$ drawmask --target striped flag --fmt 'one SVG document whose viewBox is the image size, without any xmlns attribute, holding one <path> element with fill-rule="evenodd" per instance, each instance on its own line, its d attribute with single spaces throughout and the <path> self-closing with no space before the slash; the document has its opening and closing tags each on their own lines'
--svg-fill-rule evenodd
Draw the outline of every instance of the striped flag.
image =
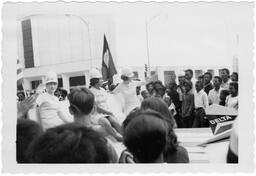
<svg viewBox="0 0 256 176">
<path fill-rule="evenodd" d="M 104 35 L 103 51 L 102 60 L 102 73 L 103 79 L 104 81 L 108 81 L 108 85 L 111 85 L 113 82 L 113 77 L 116 73 L 117 74 L 116 68 L 114 64 L 113 60 L 109 47 L 105 34 Z"/>
</svg>

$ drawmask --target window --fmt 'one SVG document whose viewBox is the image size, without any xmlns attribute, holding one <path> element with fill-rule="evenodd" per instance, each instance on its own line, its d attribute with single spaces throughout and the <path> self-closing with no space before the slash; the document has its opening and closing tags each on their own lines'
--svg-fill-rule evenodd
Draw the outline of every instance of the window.
<svg viewBox="0 0 256 176">
<path fill-rule="evenodd" d="M 34 67 L 34 61 L 33 48 L 32 37 L 31 24 L 31 20 L 29 19 L 21 22 L 22 28 L 23 44 L 24 52 L 25 68 L 30 68 Z"/>
<path fill-rule="evenodd" d="M 82 86 L 86 85 L 85 76 L 78 76 L 74 77 L 70 77 L 69 79 L 70 87 L 78 86 Z"/>
<path fill-rule="evenodd" d="M 176 76 L 174 71 L 164 71 L 164 83 L 165 85 L 169 85 L 170 82 L 175 82 Z"/>
<path fill-rule="evenodd" d="M 41 81 L 43 80 L 33 80 L 35 81 L 31 81 L 31 84 L 32 90 L 37 89 L 38 85 L 43 82 Z"/>
<path fill-rule="evenodd" d="M 62 88 L 63 86 L 63 79 L 62 78 L 58 78 L 58 87 Z"/>
</svg>

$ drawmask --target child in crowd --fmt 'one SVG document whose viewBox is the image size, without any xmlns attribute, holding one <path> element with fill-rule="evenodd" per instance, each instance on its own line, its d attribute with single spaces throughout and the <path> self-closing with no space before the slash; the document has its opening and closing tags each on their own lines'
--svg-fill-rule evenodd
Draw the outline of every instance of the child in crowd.
<svg viewBox="0 0 256 176">
<path fill-rule="evenodd" d="M 112 125 L 110 121 L 106 118 L 101 116 L 96 116 L 94 112 L 95 111 L 94 107 L 95 103 L 95 98 L 93 94 L 89 89 L 85 88 L 74 88 L 71 92 L 68 97 L 70 105 L 69 109 L 74 118 L 74 123 L 82 125 L 91 128 L 105 136 L 110 138 L 113 137 L 118 141 L 122 141 L 122 136 L 116 130 L 111 126 L 115 126 L 115 124 Z"/>
<path fill-rule="evenodd" d="M 143 98 L 144 99 L 151 97 L 150 96 L 148 91 L 147 90 L 143 90 L 141 93 L 141 95 Z"/>
<path fill-rule="evenodd" d="M 229 94 L 229 90 L 225 89 L 222 89 L 220 92 L 220 100 L 219 105 L 225 106 L 226 102 L 226 98 Z"/>
<path fill-rule="evenodd" d="M 72 123 L 64 125 L 49 129 L 41 136 L 34 141 L 31 145 L 28 151 L 28 157 L 31 163 L 116 163 L 118 158 L 116 153 L 114 149 L 101 134 L 97 132 L 91 128 Z"/>
<path fill-rule="evenodd" d="M 232 82 L 238 82 L 238 73 L 237 72 L 234 72 L 231 74 L 231 78 Z"/>
<path fill-rule="evenodd" d="M 148 82 L 150 83 L 146 84 L 146 89 L 148 92 L 151 97 L 154 93 L 154 83 L 152 82 Z"/>
<path fill-rule="evenodd" d="M 208 100 L 207 94 L 204 92 L 203 87 L 203 83 L 198 81 L 197 81 L 195 85 L 196 89 L 196 91 L 194 95 L 195 112 L 194 119 L 193 127 L 195 128 L 204 127 L 209 127 L 209 122 L 205 115 L 205 110 L 208 106 L 209 105 Z"/>
<path fill-rule="evenodd" d="M 18 118 L 16 129 L 16 138 L 17 136 L 16 143 L 16 159 L 18 163 L 28 163 L 29 161 L 27 157 L 27 154 L 29 146 L 33 140 L 37 139 L 39 136 L 43 134 L 43 130 L 39 124 L 34 121 L 28 119 L 24 119 L 20 118 L 19 120 Z"/>
<path fill-rule="evenodd" d="M 204 82 L 203 80 L 204 84 L 204 90 L 208 96 L 209 92 L 209 91 L 213 89 L 213 86 L 211 82 L 212 78 L 212 74 L 210 72 L 206 72 L 204 75 Z"/>
<path fill-rule="evenodd" d="M 225 68 L 223 68 L 220 73 L 220 76 L 222 80 L 221 88 L 229 90 L 227 89 L 229 89 L 230 77 L 230 73 L 229 69 Z"/>
<path fill-rule="evenodd" d="M 222 84 L 222 80 L 219 76 L 215 76 L 213 80 L 214 89 L 213 87 L 213 89 L 209 91 L 208 100 L 209 98 L 209 105 L 214 104 L 219 104 L 220 102 L 220 93 L 222 89 L 220 88 L 221 82 Z"/>
<path fill-rule="evenodd" d="M 226 98 L 226 103 L 224 104 L 228 107 L 234 108 L 234 109 L 238 110 L 238 83 L 236 82 L 231 82 L 229 86 L 229 88 L 230 96 L 229 94 Z"/>
<path fill-rule="evenodd" d="M 194 118 L 193 120 L 194 101 L 194 96 L 192 92 L 191 94 L 192 85 L 191 81 L 186 80 L 184 83 L 184 85 L 185 91 L 183 95 L 182 108 L 182 126 L 184 128 L 191 128 L 193 123 Z"/>
</svg>

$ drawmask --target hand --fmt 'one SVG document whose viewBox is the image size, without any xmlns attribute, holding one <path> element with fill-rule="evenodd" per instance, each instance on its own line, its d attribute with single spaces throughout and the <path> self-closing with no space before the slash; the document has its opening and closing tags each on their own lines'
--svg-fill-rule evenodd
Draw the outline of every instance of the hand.
<svg viewBox="0 0 256 176">
<path fill-rule="evenodd" d="M 34 94 L 36 95 L 33 95 L 27 98 L 23 101 L 17 104 L 17 110 L 18 108 L 17 112 L 18 118 L 21 118 L 23 116 L 35 105 L 37 97 L 38 97 L 38 94 Z"/>
</svg>

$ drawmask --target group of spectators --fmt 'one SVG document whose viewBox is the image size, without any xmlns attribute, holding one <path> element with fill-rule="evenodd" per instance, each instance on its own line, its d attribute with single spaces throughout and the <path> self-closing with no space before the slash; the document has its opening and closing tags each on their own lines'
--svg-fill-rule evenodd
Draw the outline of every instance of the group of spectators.
<svg viewBox="0 0 256 176">
<path fill-rule="evenodd" d="M 117 115 L 111 111 L 111 109 L 107 103 L 108 92 L 102 87 L 103 83 L 102 76 L 97 69 L 91 71 L 90 88 L 73 88 L 68 95 L 69 111 L 73 118 L 72 122 L 68 121 L 58 104 L 59 100 L 55 94 L 58 82 L 56 73 L 52 72 L 47 73 L 45 80 L 45 84 L 46 92 L 39 94 L 36 93 L 18 104 L 17 139 L 16 143 L 17 163 L 125 163 L 188 163 L 189 159 L 187 150 L 179 144 L 174 128 L 180 127 L 180 118 L 183 127 L 190 127 L 192 123 L 191 117 L 193 117 L 193 122 L 199 126 L 201 122 L 199 118 L 203 112 L 202 109 L 209 105 L 207 95 L 204 90 L 208 85 L 206 81 L 208 73 L 204 73 L 204 80 L 196 82 L 195 87 L 196 91 L 194 96 L 191 72 L 187 69 L 185 75 L 179 75 L 179 85 L 173 82 L 166 88 L 161 81 L 152 82 L 152 77 L 145 81 L 133 80 L 133 71 L 129 68 L 123 68 L 121 75 L 122 82 L 111 89 L 111 93 L 121 95 L 123 107 L 122 111 L 125 115 L 125 119 L 120 125 Z M 38 111 L 38 121 L 31 120 L 27 114 L 29 110 L 35 107 Z M 230 99 L 237 95 L 237 86 L 234 86 L 235 83 L 229 83 Z M 119 156 L 113 142 L 122 142 L 125 148 Z M 144 85 L 147 87 L 146 91 L 142 91 L 140 96 L 138 87 Z M 227 96 L 225 104 L 229 105 Z M 236 90 L 236 94 L 232 93 Z"/>
<path fill-rule="evenodd" d="M 179 128 L 192 128 L 209 127 L 209 122 L 206 117 L 205 110 L 209 105 L 216 104 L 229 107 L 238 110 L 238 72 L 233 72 L 230 77 L 230 71 L 226 68 L 220 69 L 220 75 L 213 77 L 210 72 L 206 72 L 202 75 L 198 76 L 198 79 L 194 82 L 192 82 L 193 75 L 193 71 L 191 69 L 187 69 L 184 73 L 179 73 L 178 78 L 178 85 L 175 81 L 171 81 L 168 85 L 164 86 L 161 81 L 150 82 L 150 83 L 146 85 L 146 90 L 141 91 L 138 95 L 142 100 L 151 97 L 159 97 L 163 99 L 167 104 L 169 108 L 170 112 L 174 117 Z"/>
</svg>

